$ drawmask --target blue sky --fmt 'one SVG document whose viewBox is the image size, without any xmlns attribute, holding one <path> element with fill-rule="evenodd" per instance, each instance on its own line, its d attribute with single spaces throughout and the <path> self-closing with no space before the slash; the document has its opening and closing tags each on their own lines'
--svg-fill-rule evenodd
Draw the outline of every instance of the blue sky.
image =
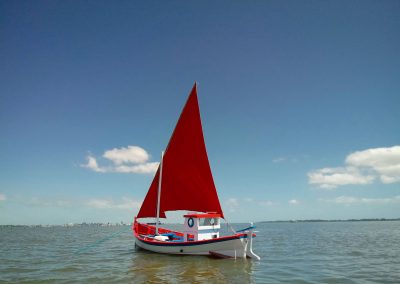
<svg viewBox="0 0 400 284">
<path fill-rule="evenodd" d="M 153 175 L 152 170 L 167 142 L 194 81 L 199 82 L 198 92 L 208 153 L 222 207 L 229 222 L 288 219 L 385 218 L 400 217 L 400 35 L 400 3 L 396 1 L 160 1 L 0 1 L 0 224 L 60 224 L 74 222 L 131 221 L 147 191 Z"/>
</svg>

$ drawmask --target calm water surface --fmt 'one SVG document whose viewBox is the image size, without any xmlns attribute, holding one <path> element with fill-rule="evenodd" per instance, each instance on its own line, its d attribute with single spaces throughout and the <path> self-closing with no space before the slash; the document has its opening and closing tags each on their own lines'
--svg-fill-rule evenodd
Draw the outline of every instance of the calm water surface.
<svg viewBox="0 0 400 284">
<path fill-rule="evenodd" d="M 50 228 L 0 227 L 0 282 L 21 283 L 200 283 L 400 283 L 400 221 L 386 222 L 288 223 L 257 223 L 258 235 L 255 241 L 254 251 L 261 256 L 261 261 L 216 259 L 205 257 L 161 255 L 135 249 L 130 227 L 54 227 Z"/>
</svg>

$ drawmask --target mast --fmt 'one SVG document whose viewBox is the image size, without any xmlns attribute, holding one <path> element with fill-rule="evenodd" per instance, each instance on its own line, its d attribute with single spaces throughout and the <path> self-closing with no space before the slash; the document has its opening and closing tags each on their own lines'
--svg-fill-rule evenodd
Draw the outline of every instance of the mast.
<svg viewBox="0 0 400 284">
<path fill-rule="evenodd" d="M 164 152 L 163 150 L 161 154 L 160 167 L 160 172 L 158 185 L 157 202 L 157 209 L 156 224 L 156 228 L 155 235 L 158 235 L 159 220 L 160 208 L 161 191 L 162 177 L 162 172 L 163 160 Z"/>
</svg>

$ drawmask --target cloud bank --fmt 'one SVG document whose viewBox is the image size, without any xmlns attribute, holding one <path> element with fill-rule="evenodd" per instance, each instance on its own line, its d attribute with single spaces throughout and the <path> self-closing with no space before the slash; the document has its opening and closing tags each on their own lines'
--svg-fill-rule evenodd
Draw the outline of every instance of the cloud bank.
<svg viewBox="0 0 400 284">
<path fill-rule="evenodd" d="M 346 163 L 353 166 L 361 168 L 369 168 L 376 172 L 381 182 L 386 183 L 391 183 L 400 182 L 400 146 L 395 146 L 388 148 L 380 148 L 370 149 L 362 151 L 358 151 L 351 154 L 346 158 Z"/>
<path fill-rule="evenodd" d="M 142 203 L 143 202 L 135 200 L 124 197 L 120 200 L 116 201 L 112 199 L 91 199 L 86 202 L 85 205 L 92 208 L 99 209 L 115 209 L 128 210 L 139 209 Z"/>
<path fill-rule="evenodd" d="M 394 147 L 380 148 L 374 148 L 361 151 L 357 151 L 348 155 L 345 160 L 345 166 L 341 167 L 329 167 L 311 171 L 308 173 L 309 183 L 317 186 L 321 188 L 330 189 L 345 185 L 362 185 L 369 184 L 378 179 L 385 184 L 400 182 L 400 146 L 392 146 Z"/>
<path fill-rule="evenodd" d="M 137 146 L 127 146 L 129 147 L 115 148 L 104 152 L 103 157 L 110 160 L 116 164 L 119 165 L 126 163 L 131 163 L 138 164 L 145 163 L 148 161 L 149 157 L 148 153 L 142 148 Z"/>
<path fill-rule="evenodd" d="M 30 197 L 18 195 L 10 198 L 15 202 L 29 206 L 40 207 L 57 207 L 62 208 L 83 207 L 97 209 L 111 209 L 126 210 L 130 211 L 139 209 L 143 201 L 126 197 L 114 198 L 94 198 L 88 199 L 66 198 L 35 196 Z M 0 196 L 1 199 L 1 193 Z"/>
<path fill-rule="evenodd" d="M 155 173 L 158 167 L 159 163 L 157 162 L 149 162 L 150 155 L 142 148 L 138 146 L 129 146 L 127 147 L 116 148 L 109 150 L 105 151 L 102 156 L 109 164 L 105 166 L 100 166 L 97 161 L 96 157 L 90 154 L 86 157 L 87 161 L 86 164 L 80 165 L 83 167 L 91 170 L 96 172 L 105 173 L 127 173 L 146 174 L 150 174 Z"/>
<path fill-rule="evenodd" d="M 364 204 L 377 205 L 396 204 L 400 204 L 400 195 L 396 196 L 387 198 L 363 198 L 348 196 L 340 196 L 333 199 L 321 199 L 320 201 L 331 203 L 349 205 Z"/>
<path fill-rule="evenodd" d="M 223 206 L 227 211 L 231 213 L 235 212 L 238 208 L 239 206 L 239 202 L 237 198 L 229 198 L 224 202 Z"/>
<path fill-rule="evenodd" d="M 301 203 L 299 201 L 295 199 L 292 199 L 287 202 L 291 205 L 297 205 Z"/>
</svg>

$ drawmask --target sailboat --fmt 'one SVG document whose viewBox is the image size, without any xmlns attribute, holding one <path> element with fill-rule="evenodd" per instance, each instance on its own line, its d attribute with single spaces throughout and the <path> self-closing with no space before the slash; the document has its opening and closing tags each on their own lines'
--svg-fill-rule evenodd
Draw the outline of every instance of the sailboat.
<svg viewBox="0 0 400 284">
<path fill-rule="evenodd" d="M 161 161 L 145 198 L 132 226 L 135 243 L 140 248 L 154 252 L 179 255 L 206 255 L 227 258 L 249 258 L 260 259 L 252 250 L 253 238 L 256 236 L 252 222 L 248 228 L 236 231 L 232 230 L 232 234 L 220 236 L 221 221 L 224 217 L 212 175 L 205 145 L 197 95 L 197 84 L 195 83 L 191 91 L 168 144 L 165 150 L 161 155 Z M 184 215 L 183 229 L 179 231 L 168 229 L 160 226 L 159 218 L 166 218 L 166 211 L 190 211 Z M 142 218 L 157 218 L 155 223 L 138 222 Z"/>
</svg>

